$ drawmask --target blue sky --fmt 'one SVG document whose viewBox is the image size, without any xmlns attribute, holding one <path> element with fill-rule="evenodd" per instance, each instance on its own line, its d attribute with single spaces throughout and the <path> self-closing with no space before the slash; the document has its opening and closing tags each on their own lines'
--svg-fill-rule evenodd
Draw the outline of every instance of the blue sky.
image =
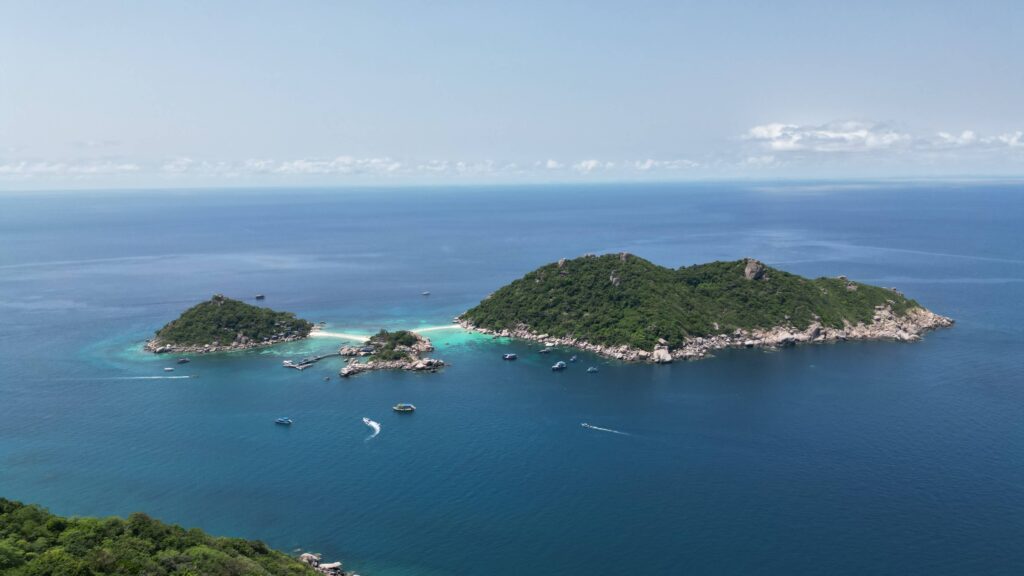
<svg viewBox="0 0 1024 576">
<path fill-rule="evenodd" d="M 1021 176 L 1024 167 L 1024 2 L 889 1 L 581 2 L 74 2 L 0 1 L 0 189 L 124 186 L 313 185 L 388 183 L 679 180 L 710 178 L 788 178 Z"/>
</svg>

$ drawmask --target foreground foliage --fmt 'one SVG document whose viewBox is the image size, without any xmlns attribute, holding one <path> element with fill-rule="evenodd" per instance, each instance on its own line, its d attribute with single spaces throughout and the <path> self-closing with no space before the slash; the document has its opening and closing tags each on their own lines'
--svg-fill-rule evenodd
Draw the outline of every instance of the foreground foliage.
<svg viewBox="0 0 1024 576">
<path fill-rule="evenodd" d="M 210 536 L 200 530 L 165 524 L 140 513 L 133 514 L 127 518 L 66 518 L 53 515 L 42 508 L 0 498 L 0 574 L 11 576 L 171 575 L 175 576 L 312 575 L 316 573 L 297 560 L 269 548 L 263 542 Z"/>
<path fill-rule="evenodd" d="M 310 322 L 297 318 L 292 313 L 276 311 L 256 306 L 215 294 L 210 300 L 189 308 L 178 318 L 156 332 L 156 338 L 160 343 L 178 345 L 230 344 L 241 337 L 253 342 L 262 342 L 290 336 L 307 336 L 313 326 Z"/>
<path fill-rule="evenodd" d="M 898 315 L 919 304 L 892 290 L 851 282 L 841 278 L 808 279 L 763 265 L 757 280 L 746 277 L 747 260 L 707 263 L 672 270 L 631 255 L 603 255 L 578 258 L 545 265 L 493 293 L 477 306 L 464 313 L 462 318 L 479 327 L 500 330 L 525 326 L 534 333 L 576 337 L 595 344 L 622 345 L 651 349 L 660 337 L 674 345 L 689 337 L 727 333 L 739 328 L 747 329 L 791 326 L 803 330 L 816 319 L 826 326 L 842 327 L 844 322 L 871 322 L 875 306 L 889 304 Z"/>
<path fill-rule="evenodd" d="M 380 360 L 384 361 L 397 360 L 401 360 L 409 358 L 410 354 L 407 349 L 415 345 L 420 340 L 413 332 L 403 330 L 391 332 L 381 329 L 378 333 L 371 337 L 368 344 L 374 347 L 375 351 L 371 356 L 371 360 Z"/>
</svg>

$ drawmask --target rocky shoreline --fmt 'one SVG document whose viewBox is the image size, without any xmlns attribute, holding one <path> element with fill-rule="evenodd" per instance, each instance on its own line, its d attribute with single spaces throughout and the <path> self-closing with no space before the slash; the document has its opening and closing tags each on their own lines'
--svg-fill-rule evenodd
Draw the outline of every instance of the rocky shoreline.
<svg viewBox="0 0 1024 576">
<path fill-rule="evenodd" d="M 339 355 L 348 358 L 346 364 L 339 372 L 340 377 L 350 377 L 363 372 L 379 370 L 395 370 L 435 372 L 446 366 L 445 361 L 438 359 L 430 358 L 424 355 L 435 350 L 429 338 L 417 335 L 417 342 L 411 346 L 398 346 L 396 350 L 405 353 L 406 357 L 401 359 L 381 360 L 373 358 L 374 353 L 371 339 L 371 345 L 357 346 L 342 346 L 339 351 Z M 362 362 L 358 361 L 362 357 L 367 357 L 368 361 Z"/>
<path fill-rule="evenodd" d="M 168 353 L 189 354 L 198 354 L 239 351 L 258 348 L 262 348 L 278 344 L 306 339 L 309 336 L 293 335 L 274 338 L 264 341 L 251 341 L 244 338 L 225 345 L 218 342 L 202 345 L 177 345 L 162 342 L 155 338 L 146 342 L 144 346 L 144 351 L 160 354 Z"/>
<path fill-rule="evenodd" d="M 770 329 L 736 330 L 732 333 L 688 338 L 677 345 L 662 340 L 649 351 L 625 345 L 609 346 L 595 344 L 571 337 L 558 337 L 533 332 L 524 324 L 513 330 L 494 330 L 478 327 L 458 317 L 454 321 L 465 329 L 484 334 L 528 340 L 543 343 L 548 346 L 567 346 L 594 353 L 607 358 L 630 362 L 668 363 L 677 360 L 694 360 L 712 357 L 714 351 L 729 348 L 760 348 L 775 349 L 807 343 L 822 343 L 853 340 L 888 340 L 900 342 L 914 342 L 920 340 L 923 334 L 931 330 L 952 326 L 955 321 L 922 308 L 909 309 L 904 315 L 897 315 L 889 305 L 876 307 L 871 323 L 845 324 L 844 328 L 833 328 L 814 322 L 802 330 L 789 326 L 778 326 Z"/>
</svg>

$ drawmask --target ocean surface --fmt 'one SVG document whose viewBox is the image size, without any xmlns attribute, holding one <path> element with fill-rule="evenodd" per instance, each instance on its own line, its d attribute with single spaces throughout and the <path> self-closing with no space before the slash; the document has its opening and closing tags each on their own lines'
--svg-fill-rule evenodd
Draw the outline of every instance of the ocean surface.
<svg viewBox="0 0 1024 576">
<path fill-rule="evenodd" d="M 958 575 L 1024 574 L 1024 186 L 998 183 L 754 183 L 311 190 L 294 189 L 0 194 L 0 494 L 70 515 L 124 515 L 136 511 L 213 533 L 261 539 L 283 551 L 315 550 L 367 576 L 703 574 Z M 670 267 L 751 256 L 803 276 L 839 275 L 898 289 L 958 323 L 915 344 L 855 343 L 809 346 L 777 352 L 729 351 L 711 360 L 665 366 L 623 365 L 584 355 L 561 374 L 548 369 L 569 350 L 542 357 L 527 343 L 499 341 L 447 328 L 453 317 L 508 281 L 557 258 L 622 250 Z M 328 331 L 363 334 L 386 328 L 446 327 L 428 332 L 450 367 L 438 374 L 371 373 L 340 381 L 340 359 L 328 359 L 302 373 L 281 368 L 281 361 L 338 348 L 341 339 L 319 338 L 260 351 L 199 357 L 183 367 L 140 351 L 142 342 L 181 310 L 216 293 L 244 299 L 266 293 L 265 305 L 328 323 Z M 413 416 L 392 413 L 397 401 L 416 404 Z M 360 420 L 365 416 L 382 423 L 376 438 Z M 279 415 L 295 419 L 290 428 L 273 425 Z M 518 352 L 519 362 L 502 362 L 503 352 Z"/>
</svg>

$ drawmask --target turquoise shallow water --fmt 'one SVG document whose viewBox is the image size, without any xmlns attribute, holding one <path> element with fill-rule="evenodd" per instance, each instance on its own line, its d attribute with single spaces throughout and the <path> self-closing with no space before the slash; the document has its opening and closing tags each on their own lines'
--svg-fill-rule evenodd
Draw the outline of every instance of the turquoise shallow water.
<svg viewBox="0 0 1024 576">
<path fill-rule="evenodd" d="M 1024 197 L 1012 186 L 942 184 L 827 188 L 750 184 L 315 191 L 307 190 L 5 195 L 0 203 L 0 495 L 44 504 L 61 514 L 104 515 L 144 510 L 160 518 L 224 534 L 263 539 L 282 550 L 318 550 L 369 576 L 484 574 L 751 574 L 1018 574 L 1024 569 L 1024 393 L 1022 389 Z M 560 374 L 547 367 L 571 351 L 541 357 L 534 346 L 451 331 L 428 332 L 450 367 L 440 374 L 372 373 L 341 382 L 331 358 L 302 373 L 281 368 L 281 361 L 335 348 L 340 341 L 323 337 L 261 351 L 203 357 L 166 374 L 167 361 L 138 351 L 145 337 L 188 305 L 217 292 L 239 297 L 265 292 L 267 305 L 328 322 L 328 331 L 368 333 L 381 327 L 440 326 L 497 287 L 541 264 L 586 253 L 624 250 L 669 266 L 752 255 L 799 274 L 848 276 L 898 288 L 959 323 L 916 344 L 862 343 L 805 347 L 781 352 L 733 351 L 708 361 L 667 366 L 622 365 L 587 356 Z M 395 402 L 412 402 L 420 409 L 409 417 L 390 412 Z M 369 440 L 364 415 L 382 423 L 381 434 Z M 290 429 L 272 425 L 283 414 L 296 420 Z M 519 362 L 500 361 L 506 351 L 518 352 Z M 625 434 L 581 428 L 582 421 Z"/>
</svg>

